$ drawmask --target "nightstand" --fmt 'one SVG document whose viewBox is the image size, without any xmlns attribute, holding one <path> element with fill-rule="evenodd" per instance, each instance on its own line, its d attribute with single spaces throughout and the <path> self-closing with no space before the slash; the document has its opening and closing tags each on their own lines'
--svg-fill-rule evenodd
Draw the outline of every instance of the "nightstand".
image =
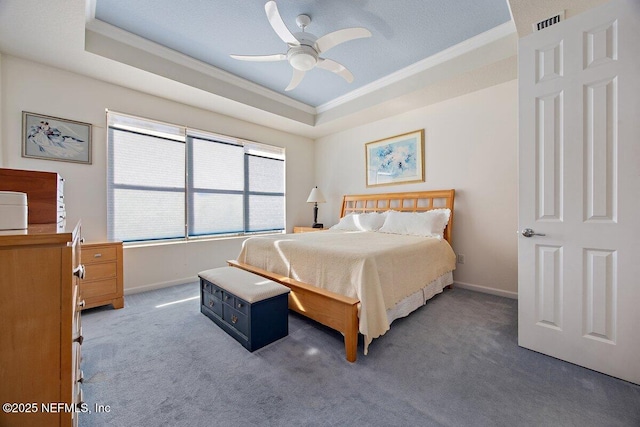
<svg viewBox="0 0 640 427">
<path fill-rule="evenodd" d="M 85 302 L 84 309 L 111 304 L 114 309 L 124 308 L 123 285 L 123 242 L 101 242 L 99 243 L 86 243 L 81 245 L 81 260 L 85 267 L 85 277 L 80 282 L 80 293 Z"/>
<path fill-rule="evenodd" d="M 325 228 L 316 228 L 305 226 L 294 226 L 293 231 L 293 233 L 300 233 L 313 232 L 317 231 L 328 230 Z"/>
</svg>

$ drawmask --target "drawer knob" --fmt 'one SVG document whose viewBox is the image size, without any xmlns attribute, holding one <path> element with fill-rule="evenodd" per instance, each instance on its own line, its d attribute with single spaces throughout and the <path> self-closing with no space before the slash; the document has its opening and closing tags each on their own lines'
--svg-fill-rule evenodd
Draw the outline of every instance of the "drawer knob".
<svg viewBox="0 0 640 427">
<path fill-rule="evenodd" d="M 238 303 L 237 306 L 238 308 L 242 308 L 243 306 L 243 304 L 242 303 Z"/>
<path fill-rule="evenodd" d="M 233 324 L 237 323 L 238 319 L 239 318 L 235 315 L 232 315 L 231 320 Z"/>
<path fill-rule="evenodd" d="M 78 307 L 81 308 L 85 307 L 85 300 L 82 300 L 78 302 Z"/>
<path fill-rule="evenodd" d="M 83 335 L 79 335 L 75 340 L 74 338 L 74 342 L 78 342 L 81 346 L 84 340 Z"/>
<path fill-rule="evenodd" d="M 228 300 L 232 297 L 229 296 L 225 296 L 225 300 Z"/>
<path fill-rule="evenodd" d="M 84 279 L 85 277 L 85 269 L 84 265 L 81 264 L 73 270 L 73 274 L 81 279 Z"/>
<path fill-rule="evenodd" d="M 214 306 L 214 302 L 213 300 L 209 300 L 209 303 L 208 303 L 210 307 L 213 307 Z"/>
<path fill-rule="evenodd" d="M 98 258 L 102 257 L 102 254 L 100 253 L 96 253 L 95 255 L 94 253 L 94 258 Z"/>
</svg>

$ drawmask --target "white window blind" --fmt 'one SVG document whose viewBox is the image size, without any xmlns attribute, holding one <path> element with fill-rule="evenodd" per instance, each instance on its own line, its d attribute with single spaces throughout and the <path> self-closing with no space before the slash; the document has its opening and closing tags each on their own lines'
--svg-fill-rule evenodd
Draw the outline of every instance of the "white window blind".
<svg viewBox="0 0 640 427">
<path fill-rule="evenodd" d="M 190 187 L 190 219 L 189 236 L 216 234 L 242 233 L 244 229 L 244 151 L 243 146 L 198 138 L 190 137 L 191 156 L 189 164 L 192 183 Z"/>
<path fill-rule="evenodd" d="M 284 229 L 284 160 L 270 157 L 264 157 L 259 154 L 246 154 L 246 170 L 247 174 L 246 183 L 247 204 L 246 228 L 247 232 L 257 232 Z M 269 153 L 260 153 L 266 155 Z"/>
<path fill-rule="evenodd" d="M 108 119 L 108 238 L 126 241 L 142 241 L 275 231 L 283 231 L 285 226 L 285 149 L 262 144 L 109 112 Z"/>
</svg>

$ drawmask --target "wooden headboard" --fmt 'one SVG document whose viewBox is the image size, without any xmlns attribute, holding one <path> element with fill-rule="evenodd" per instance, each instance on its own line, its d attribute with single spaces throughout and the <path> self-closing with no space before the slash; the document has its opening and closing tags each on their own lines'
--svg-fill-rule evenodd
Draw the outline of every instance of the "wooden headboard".
<svg viewBox="0 0 640 427">
<path fill-rule="evenodd" d="M 451 239 L 454 215 L 454 203 L 455 189 L 445 190 L 393 193 L 354 195 L 344 195 L 343 199 L 340 217 L 341 218 L 350 213 L 383 212 L 389 210 L 415 212 L 421 212 L 441 208 L 449 208 L 452 212 L 447 226 L 444 231 L 444 239 L 451 243 Z"/>
</svg>

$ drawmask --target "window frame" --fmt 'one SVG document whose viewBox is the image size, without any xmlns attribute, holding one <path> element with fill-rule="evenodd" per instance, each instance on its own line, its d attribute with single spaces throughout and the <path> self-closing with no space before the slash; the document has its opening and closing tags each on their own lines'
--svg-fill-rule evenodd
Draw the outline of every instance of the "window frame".
<svg viewBox="0 0 640 427">
<path fill-rule="evenodd" d="M 282 234 L 286 232 L 286 148 L 277 146 L 219 134 L 123 113 L 107 110 L 107 233 L 109 237 L 122 240 L 125 245 L 138 246 L 194 241 L 212 240 L 261 234 Z M 174 188 L 138 186 L 127 184 L 117 184 L 113 182 L 114 155 L 111 129 L 139 134 L 139 135 L 165 139 L 184 144 L 184 184 L 182 191 Z M 154 238 L 133 240 L 126 240 L 115 235 L 114 204 L 114 189 L 125 189 L 159 191 L 180 192 L 184 193 L 184 218 L 183 237 Z M 243 190 L 219 190 L 194 187 L 193 160 L 193 138 L 213 142 L 243 147 Z M 196 215 L 193 198 L 197 193 L 210 194 L 235 194 L 242 195 L 242 230 L 207 234 L 191 234 L 190 226 L 195 223 Z M 249 195 L 261 195 L 282 197 L 282 228 L 270 230 L 248 231 L 250 210 Z M 248 160 L 249 156 L 262 157 L 282 162 L 282 192 L 249 192 L 249 179 Z M 136 129 L 112 123 L 111 116 L 182 129 L 179 137 L 164 137 L 153 132 L 146 133 Z M 253 150 L 260 153 L 261 146 L 263 155 L 256 154 Z"/>
</svg>

